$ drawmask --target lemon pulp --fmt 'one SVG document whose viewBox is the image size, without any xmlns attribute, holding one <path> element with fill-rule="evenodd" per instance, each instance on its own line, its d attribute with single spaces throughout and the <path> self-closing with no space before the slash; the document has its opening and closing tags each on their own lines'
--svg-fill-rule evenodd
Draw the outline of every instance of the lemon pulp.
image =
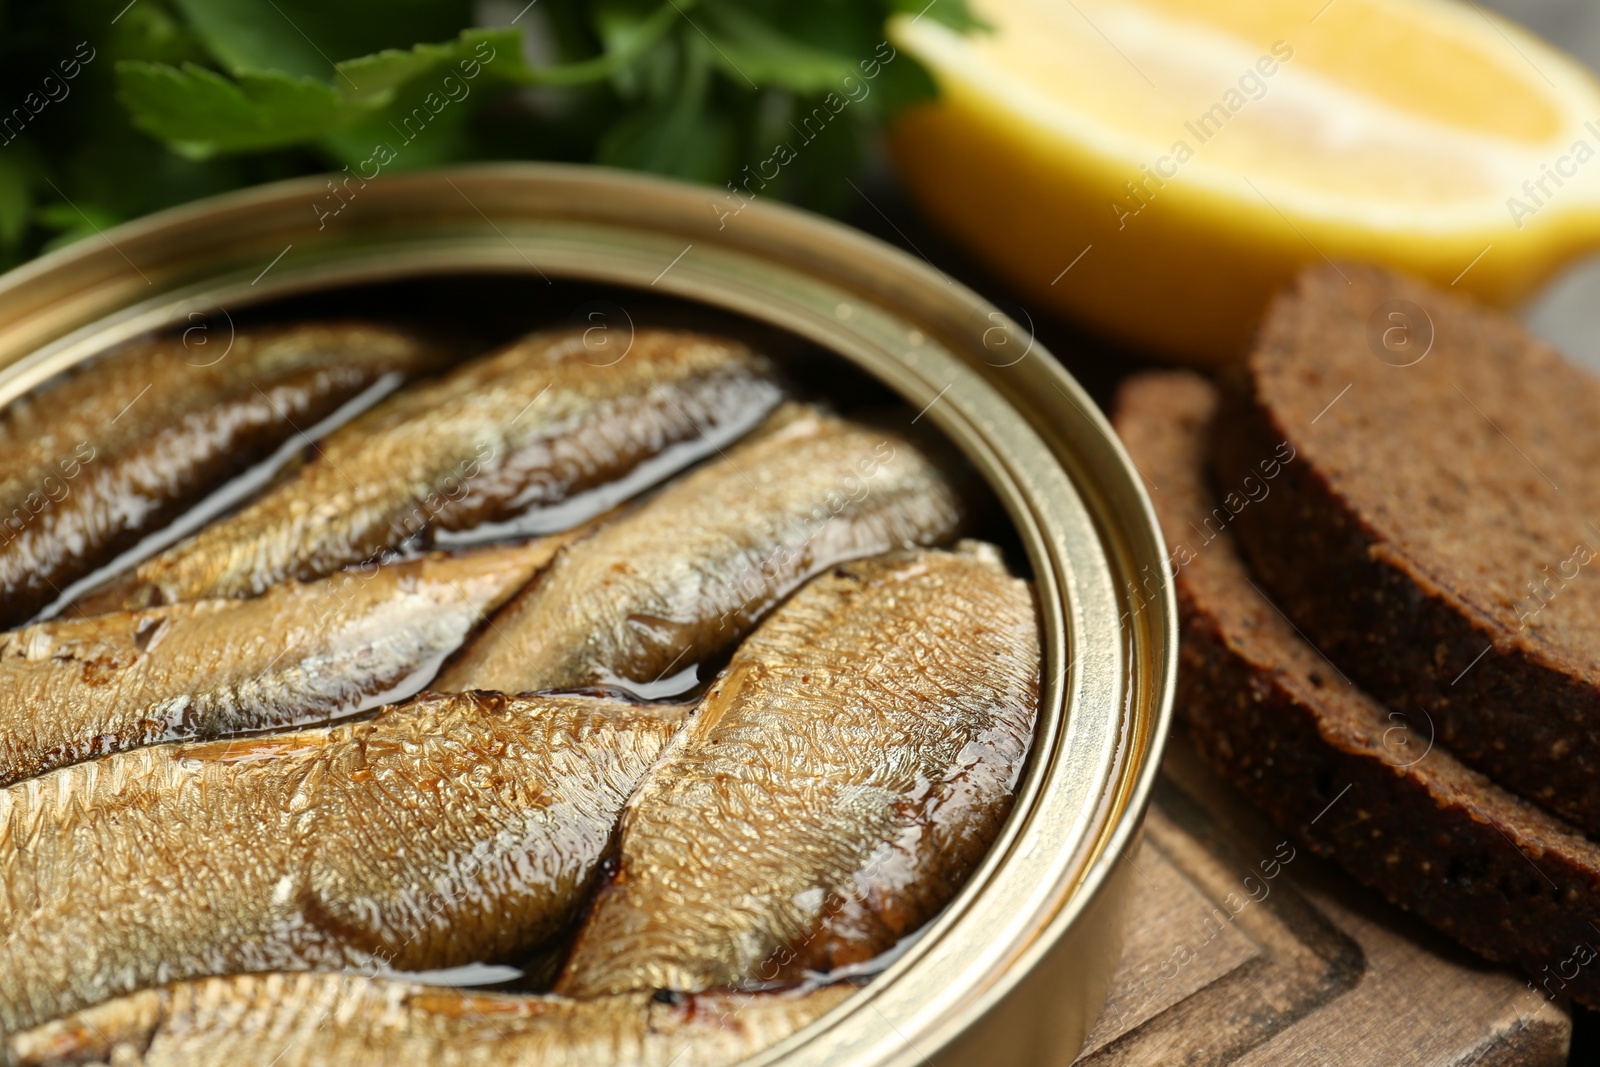
<svg viewBox="0 0 1600 1067">
<path fill-rule="evenodd" d="M 904 116 L 890 136 L 907 187 L 929 213 L 1029 296 L 1127 343 L 1189 361 L 1218 362 L 1242 352 L 1270 294 L 1306 262 L 1347 259 L 1375 260 L 1506 305 L 1521 300 L 1569 258 L 1600 243 L 1600 88 L 1579 64 L 1512 24 L 1446 0 L 976 0 L 973 6 L 994 30 L 962 36 L 929 19 L 902 15 L 891 24 L 892 39 L 935 71 L 942 97 Z"/>
</svg>

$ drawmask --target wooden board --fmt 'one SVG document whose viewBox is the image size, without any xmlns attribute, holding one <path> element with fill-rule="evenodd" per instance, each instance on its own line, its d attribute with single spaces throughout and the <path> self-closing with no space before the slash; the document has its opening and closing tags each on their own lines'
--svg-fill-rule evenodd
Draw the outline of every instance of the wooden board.
<svg viewBox="0 0 1600 1067">
<path fill-rule="evenodd" d="M 1572 1025 L 1563 1007 L 1545 1000 L 1515 973 L 1483 963 L 1363 888 L 1276 831 L 1201 764 L 1181 737 L 1173 737 L 1135 863 L 1138 886 L 1124 956 L 1109 999 L 1079 1061 L 1085 1067 L 1152 1065 L 1294 1067 L 1563 1067 Z"/>
</svg>

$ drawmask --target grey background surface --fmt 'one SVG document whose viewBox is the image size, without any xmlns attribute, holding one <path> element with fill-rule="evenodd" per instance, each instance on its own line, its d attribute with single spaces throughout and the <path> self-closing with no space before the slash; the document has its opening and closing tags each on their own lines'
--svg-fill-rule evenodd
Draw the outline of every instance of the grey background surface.
<svg viewBox="0 0 1600 1067">
<path fill-rule="evenodd" d="M 1523 312 L 1530 326 L 1571 354 L 1600 369 L 1600 255 L 1574 265 L 1556 278 Z M 1592 69 L 1600 70 L 1600 3 L 1595 0 L 1475 0 L 1483 5 L 1523 24 L 1589 64 Z"/>
</svg>

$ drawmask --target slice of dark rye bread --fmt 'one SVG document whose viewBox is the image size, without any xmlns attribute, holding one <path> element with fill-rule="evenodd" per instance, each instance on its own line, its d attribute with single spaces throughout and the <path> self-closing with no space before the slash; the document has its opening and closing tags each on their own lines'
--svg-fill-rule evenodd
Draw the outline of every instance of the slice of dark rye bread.
<svg viewBox="0 0 1600 1067">
<path fill-rule="evenodd" d="M 1285 444 L 1296 454 L 1267 499 L 1240 512 L 1235 531 L 1261 584 L 1317 647 L 1361 684 L 1397 708 L 1425 710 L 1451 752 L 1505 786 L 1600 836 L 1600 380 L 1536 340 L 1506 316 L 1375 268 L 1345 265 L 1308 271 L 1272 305 L 1238 387 L 1226 404 L 1213 447 L 1218 486 L 1232 486 Z"/>
<path fill-rule="evenodd" d="M 1215 387 L 1190 372 L 1148 374 L 1123 384 L 1113 420 L 1133 461 L 1146 478 L 1172 553 L 1181 632 L 1177 711 L 1202 755 L 1278 824 L 1392 900 L 1483 956 L 1519 965 L 1541 993 L 1600 1005 L 1600 898 L 1600 849 L 1577 831 L 1464 766 L 1437 744 L 1429 746 L 1425 727 L 1396 718 L 1340 675 L 1255 588 L 1228 529 L 1217 530 L 1217 498 L 1206 486 L 1202 464 L 1218 401 Z"/>
</svg>

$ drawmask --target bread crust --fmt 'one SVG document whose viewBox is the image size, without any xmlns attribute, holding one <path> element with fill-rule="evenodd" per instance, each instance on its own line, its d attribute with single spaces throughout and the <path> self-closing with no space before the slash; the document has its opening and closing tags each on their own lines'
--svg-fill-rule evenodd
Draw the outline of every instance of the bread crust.
<svg viewBox="0 0 1600 1067">
<path fill-rule="evenodd" d="M 1206 487 L 1201 464 L 1219 400 L 1212 385 L 1187 372 L 1144 375 L 1123 385 L 1113 419 L 1135 463 L 1153 484 L 1152 497 L 1172 548 L 1181 635 L 1177 712 L 1203 757 L 1282 827 L 1365 883 L 1482 956 L 1518 965 L 1538 993 L 1600 1006 L 1600 934 L 1586 921 L 1600 894 L 1600 850 L 1576 830 L 1461 764 L 1428 730 L 1424 716 L 1389 711 L 1348 681 L 1258 592 L 1228 530 L 1196 544 L 1216 495 Z"/>
<path fill-rule="evenodd" d="M 1317 648 L 1393 706 L 1420 709 L 1433 721 L 1440 743 L 1491 779 L 1593 834 L 1600 833 L 1600 574 L 1578 575 L 1555 594 L 1552 568 L 1593 557 L 1600 535 L 1600 482 L 1588 477 L 1586 426 L 1559 426 L 1575 440 L 1571 457 L 1538 435 L 1539 408 L 1513 424 L 1517 402 L 1533 402 L 1543 389 L 1583 406 L 1600 399 L 1600 383 L 1498 315 L 1371 268 L 1311 271 L 1273 305 L 1246 372 L 1231 384 L 1213 446 L 1219 484 L 1230 484 L 1256 457 L 1287 442 L 1298 458 L 1286 467 L 1271 499 L 1241 515 L 1235 530 L 1253 573 Z M 1416 368 L 1387 367 L 1369 348 L 1364 318 L 1392 297 L 1427 308 L 1438 330 L 1428 380 Z M 1351 391 L 1317 417 L 1307 417 L 1345 382 Z M 1408 419 L 1387 391 L 1418 399 Z M 1505 524 L 1485 519 L 1503 499 Z M 1497 395 L 1527 387 L 1534 398 Z M 1474 538 L 1481 538 L 1481 558 L 1470 557 Z"/>
</svg>

